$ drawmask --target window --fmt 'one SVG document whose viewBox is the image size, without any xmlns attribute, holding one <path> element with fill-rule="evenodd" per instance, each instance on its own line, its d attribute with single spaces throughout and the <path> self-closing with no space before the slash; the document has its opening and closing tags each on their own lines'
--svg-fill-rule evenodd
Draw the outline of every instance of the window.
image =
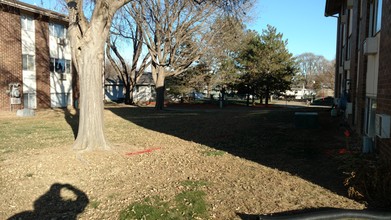
<svg viewBox="0 0 391 220">
<path fill-rule="evenodd" d="M 382 0 L 378 0 L 377 2 L 376 13 L 377 14 L 376 18 L 376 22 L 375 29 L 376 33 L 380 31 L 381 30 L 381 26 L 382 12 Z"/>
<path fill-rule="evenodd" d="M 60 74 L 71 73 L 71 64 L 70 60 L 61 59 L 51 58 L 50 63 L 50 71 L 53 72 Z"/>
<path fill-rule="evenodd" d="M 34 30 L 34 21 L 32 17 L 26 15 L 22 15 L 21 18 L 21 22 L 22 30 L 27 31 L 33 32 Z"/>
<path fill-rule="evenodd" d="M 381 29 L 382 8 L 382 0 L 372 0 L 370 4 L 370 29 L 369 27 L 370 32 L 370 36 L 375 36 Z"/>
<path fill-rule="evenodd" d="M 28 55 L 24 54 L 23 56 L 22 54 L 23 70 L 30 71 L 34 71 L 35 69 L 35 57 L 32 55 Z"/>
<path fill-rule="evenodd" d="M 51 23 L 50 26 L 50 35 L 55 37 L 58 38 L 65 38 L 66 36 L 66 29 L 64 25 Z"/>
<path fill-rule="evenodd" d="M 352 35 L 353 27 L 353 9 L 350 9 L 349 12 L 349 24 L 348 22 L 349 26 L 349 31 L 348 36 L 350 37 Z"/>
</svg>

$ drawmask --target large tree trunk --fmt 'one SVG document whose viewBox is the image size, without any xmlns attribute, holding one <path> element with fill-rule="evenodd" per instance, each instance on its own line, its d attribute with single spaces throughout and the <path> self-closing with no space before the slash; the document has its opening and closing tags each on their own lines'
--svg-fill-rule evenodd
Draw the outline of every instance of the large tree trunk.
<svg viewBox="0 0 391 220">
<path fill-rule="evenodd" d="M 78 72 L 80 89 L 80 98 L 79 102 L 80 110 L 78 134 L 73 146 L 77 150 L 105 150 L 109 149 L 104 133 L 103 106 L 103 76 L 104 46 L 109 33 L 113 17 L 117 10 L 131 0 L 112 1 L 109 3 L 106 1 L 94 1 L 95 4 L 92 9 L 92 14 L 89 20 L 84 14 L 83 0 L 66 0 L 69 14 L 69 22 L 68 33 L 70 40 L 72 60 Z"/>
<path fill-rule="evenodd" d="M 157 68 L 158 71 L 155 84 L 156 92 L 156 100 L 155 109 L 158 110 L 163 110 L 164 106 L 164 101 L 165 83 L 165 75 L 164 70 L 161 70 L 161 68 Z"/>
<path fill-rule="evenodd" d="M 125 99 L 124 97 L 125 101 L 124 99 L 125 104 L 131 105 L 132 103 L 133 105 L 133 98 L 132 89 L 130 85 L 126 85 L 125 88 Z"/>
<path fill-rule="evenodd" d="M 73 147 L 76 150 L 95 150 L 100 149 L 107 150 L 109 147 L 106 141 L 104 133 L 103 108 L 102 75 L 104 53 L 103 55 L 104 38 L 101 39 L 93 37 L 89 43 L 85 45 L 77 58 L 78 58 L 78 69 L 80 88 L 80 114 L 78 134 Z"/>
<path fill-rule="evenodd" d="M 269 100 L 270 92 L 268 85 L 265 92 L 265 105 L 268 105 L 269 104 Z"/>
</svg>

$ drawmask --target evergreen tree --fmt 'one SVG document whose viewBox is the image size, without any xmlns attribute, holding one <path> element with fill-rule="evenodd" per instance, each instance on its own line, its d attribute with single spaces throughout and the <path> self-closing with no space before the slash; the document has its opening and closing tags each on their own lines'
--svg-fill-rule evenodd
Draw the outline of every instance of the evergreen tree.
<svg viewBox="0 0 391 220">
<path fill-rule="evenodd" d="M 239 56 L 240 62 L 246 73 L 243 79 L 246 79 L 244 83 L 249 87 L 251 87 L 254 94 L 258 95 L 265 98 L 267 104 L 271 94 L 278 94 L 285 91 L 290 88 L 292 78 L 297 70 L 296 63 L 294 58 L 287 48 L 287 40 L 283 40 L 283 35 L 277 32 L 276 28 L 268 25 L 261 35 L 254 31 L 249 31 L 247 34 L 247 42 L 244 46 Z"/>
</svg>

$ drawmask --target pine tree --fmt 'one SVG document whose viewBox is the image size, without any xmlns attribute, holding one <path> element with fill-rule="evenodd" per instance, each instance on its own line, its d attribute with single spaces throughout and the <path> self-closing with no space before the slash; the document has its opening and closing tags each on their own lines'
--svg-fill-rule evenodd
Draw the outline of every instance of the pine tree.
<svg viewBox="0 0 391 220">
<path fill-rule="evenodd" d="M 283 35 L 277 32 L 276 28 L 268 25 L 266 30 L 263 30 L 262 35 L 260 35 L 254 31 L 249 31 L 247 35 L 247 42 L 244 46 L 239 57 L 242 65 L 246 73 L 245 74 L 246 84 L 251 87 L 253 92 L 261 97 L 265 98 L 267 104 L 271 94 L 278 94 L 287 90 L 290 86 L 292 78 L 297 70 L 296 63 L 294 58 L 287 48 L 287 40 L 283 40 Z"/>
</svg>

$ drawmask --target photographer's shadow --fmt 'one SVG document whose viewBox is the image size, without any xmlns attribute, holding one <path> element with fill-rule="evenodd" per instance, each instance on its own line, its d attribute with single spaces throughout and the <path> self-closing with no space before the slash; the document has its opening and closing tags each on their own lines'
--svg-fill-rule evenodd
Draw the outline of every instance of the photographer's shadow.
<svg viewBox="0 0 391 220">
<path fill-rule="evenodd" d="M 9 220 L 26 220 L 40 219 L 44 220 L 49 219 L 59 219 L 76 220 L 78 215 L 82 213 L 89 202 L 89 200 L 87 196 L 84 192 L 69 184 L 65 184 L 55 183 L 50 187 L 49 191 L 37 199 L 34 203 L 34 211 L 25 211 L 17 214 L 9 218 Z"/>
</svg>

